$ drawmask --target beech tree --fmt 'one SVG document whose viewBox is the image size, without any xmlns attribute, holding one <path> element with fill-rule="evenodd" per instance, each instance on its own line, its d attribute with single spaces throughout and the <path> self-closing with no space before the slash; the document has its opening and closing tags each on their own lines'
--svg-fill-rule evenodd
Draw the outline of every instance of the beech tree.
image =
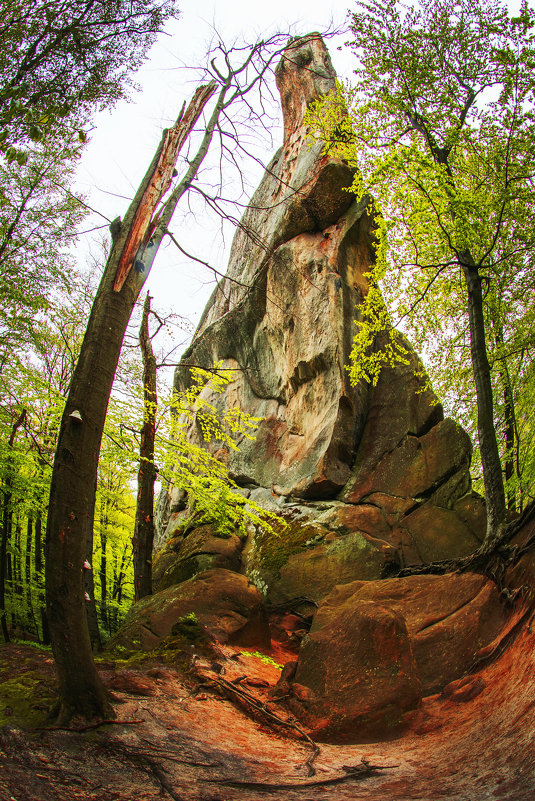
<svg viewBox="0 0 535 801">
<path fill-rule="evenodd" d="M 414 312 L 420 297 L 429 297 L 442 280 L 462 280 L 464 301 L 451 312 L 456 316 L 466 315 L 469 331 L 471 368 L 477 402 L 477 427 L 487 509 L 487 534 L 483 548 L 492 547 L 501 536 L 506 510 L 504 484 L 495 428 L 492 380 L 488 356 L 489 318 L 485 319 L 484 294 L 506 267 L 532 263 L 535 245 L 531 214 L 535 168 L 534 90 L 535 86 L 533 35 L 534 14 L 524 1 L 519 15 L 511 18 L 505 6 L 493 0 L 422 0 L 410 9 L 393 0 L 365 0 L 351 17 L 354 39 L 350 44 L 357 58 L 356 83 L 350 88 L 343 89 L 309 114 L 309 120 L 329 146 L 358 167 L 354 190 L 360 199 L 367 193 L 374 195 L 377 215 L 377 263 L 370 276 L 370 290 L 361 310 L 362 318 L 352 357 L 352 380 L 376 380 L 383 361 L 404 357 L 402 342 L 393 333 L 392 321 L 378 288 L 392 272 L 415 289 L 411 303 L 398 309 L 400 317 Z M 378 332 L 390 332 L 387 347 L 381 351 L 373 347 Z"/>
<path fill-rule="evenodd" d="M 149 320 L 151 300 L 148 292 L 144 303 L 139 335 L 143 364 L 143 421 L 140 438 L 137 504 L 133 547 L 134 559 L 135 601 L 152 593 L 152 554 L 154 534 L 154 489 L 156 477 L 155 450 L 157 403 L 157 366 L 149 330 Z"/>
</svg>

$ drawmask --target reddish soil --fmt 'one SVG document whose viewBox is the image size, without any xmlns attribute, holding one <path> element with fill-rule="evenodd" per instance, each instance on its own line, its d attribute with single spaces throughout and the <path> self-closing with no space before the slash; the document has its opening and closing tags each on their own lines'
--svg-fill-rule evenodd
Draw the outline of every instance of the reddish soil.
<svg viewBox="0 0 535 801">
<path fill-rule="evenodd" d="M 203 686 L 201 676 L 212 677 L 221 684 L 234 682 L 274 713 L 288 720 L 282 702 L 272 702 L 267 694 L 279 677 L 279 669 L 235 648 L 224 647 L 214 654 L 193 659 L 197 677 L 189 676 L 160 659 L 148 659 L 134 667 L 102 662 L 100 671 L 116 698 L 117 723 L 81 731 L 42 730 L 44 709 L 53 694 L 53 667 L 50 655 L 19 644 L 0 647 L 0 679 L 32 677 L 34 709 L 21 728 L 22 712 L 9 708 L 5 696 L 0 698 L 0 712 L 8 723 L 0 729 L 0 801 L 97 801 L 150 801 L 167 798 L 184 801 L 256 801 L 263 798 L 308 801 L 327 797 L 330 801 L 436 799 L 451 801 L 529 801 L 535 796 L 535 614 L 518 608 L 485 664 L 480 664 L 466 679 L 453 685 L 446 693 L 425 698 L 422 707 L 399 739 L 360 745 L 322 745 L 314 763 L 316 774 L 309 778 L 306 763 L 313 749 L 294 728 L 273 730 L 266 721 L 252 719 L 241 707 L 218 694 L 214 686 Z M 371 774 L 349 777 L 343 766 L 362 766 L 362 758 L 383 767 Z M 296 658 L 279 646 L 276 659 Z"/>
</svg>

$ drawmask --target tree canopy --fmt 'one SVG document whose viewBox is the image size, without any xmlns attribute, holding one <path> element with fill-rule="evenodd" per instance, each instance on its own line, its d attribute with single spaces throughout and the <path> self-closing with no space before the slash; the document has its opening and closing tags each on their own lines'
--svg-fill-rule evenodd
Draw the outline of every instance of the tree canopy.
<svg viewBox="0 0 535 801">
<path fill-rule="evenodd" d="M 178 14 L 176 0 L 29 0 L 0 3 L 1 16 L 0 33 L 3 45 L 0 51 L 0 148 L 8 159 L 24 160 L 25 154 L 20 148 L 47 135 L 68 136 L 78 132 L 82 142 L 86 137 L 81 129 L 95 110 L 114 104 L 132 84 L 131 75 L 140 65 L 165 22 Z"/>
</svg>

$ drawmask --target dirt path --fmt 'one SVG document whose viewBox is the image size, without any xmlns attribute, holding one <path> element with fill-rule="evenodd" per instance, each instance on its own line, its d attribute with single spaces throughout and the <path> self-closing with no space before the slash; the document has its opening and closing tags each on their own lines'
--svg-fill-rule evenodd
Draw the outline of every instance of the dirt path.
<svg viewBox="0 0 535 801">
<path fill-rule="evenodd" d="M 47 701 L 53 696 L 54 673 L 50 655 L 24 646 L 11 645 L 0 648 L 0 721 L 0 801 L 151 801 L 164 798 L 185 801 L 256 801 L 263 798 L 306 801 L 326 797 L 330 801 L 436 799 L 451 801 L 531 801 L 535 792 L 535 624 L 532 614 L 517 618 L 516 635 L 501 654 L 480 667 L 454 697 L 430 696 L 401 739 L 361 745 L 322 745 L 314 763 L 316 774 L 309 777 L 306 763 L 313 749 L 295 733 L 274 732 L 267 724 L 250 718 L 239 707 L 172 667 L 154 659 L 133 667 L 101 663 L 101 672 L 116 698 L 117 723 L 78 732 L 40 729 Z M 271 703 L 266 695 L 280 674 L 276 667 L 228 648 L 222 669 L 204 658 L 196 661 L 200 672 L 234 684 L 283 717 L 282 706 Z M 9 707 L 5 700 L 6 682 L 14 682 L 31 696 Z M 363 759 L 384 769 L 362 773 Z M 353 776 L 347 771 L 353 767 L 359 771 Z"/>
</svg>

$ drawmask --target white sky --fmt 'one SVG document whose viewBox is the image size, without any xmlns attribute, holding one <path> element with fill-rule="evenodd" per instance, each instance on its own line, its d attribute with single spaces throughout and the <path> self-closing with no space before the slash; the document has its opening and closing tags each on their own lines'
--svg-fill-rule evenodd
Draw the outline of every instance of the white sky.
<svg viewBox="0 0 535 801">
<path fill-rule="evenodd" d="M 202 65 L 215 29 L 227 46 L 236 40 L 253 41 L 279 31 L 291 30 L 296 35 L 345 25 L 349 0 L 333 0 L 329 5 L 323 0 L 269 0 L 265 2 L 237 0 L 181 0 L 182 17 L 167 28 L 150 52 L 150 58 L 134 78 L 143 90 L 132 94 L 131 101 L 119 104 L 113 111 L 99 114 L 94 121 L 94 129 L 78 172 L 78 186 L 91 206 L 111 219 L 124 214 L 129 201 L 108 193 L 130 198 L 147 168 L 164 128 L 174 120 L 184 100 L 188 101 L 199 79 L 183 65 Z M 196 322 L 214 286 L 214 278 L 211 272 L 187 259 L 172 244 L 162 247 L 146 285 L 154 297 L 153 308 L 177 312 Z M 185 197 L 170 227 L 184 247 L 224 272 L 232 233 L 227 231 L 224 243 L 219 230 L 219 221 L 202 214 L 186 215 Z M 347 38 L 347 33 L 329 41 L 328 45 L 334 65 L 340 77 L 348 77 L 352 68 L 352 57 L 348 49 L 338 50 Z M 274 130 L 274 146 L 260 153 L 265 163 L 281 143 L 283 132 Z M 249 166 L 248 175 L 253 190 L 258 183 L 262 170 Z M 78 251 L 80 259 L 85 259 L 95 234 L 85 237 L 85 244 Z M 95 218 L 88 226 L 103 224 L 106 220 Z"/>
</svg>

